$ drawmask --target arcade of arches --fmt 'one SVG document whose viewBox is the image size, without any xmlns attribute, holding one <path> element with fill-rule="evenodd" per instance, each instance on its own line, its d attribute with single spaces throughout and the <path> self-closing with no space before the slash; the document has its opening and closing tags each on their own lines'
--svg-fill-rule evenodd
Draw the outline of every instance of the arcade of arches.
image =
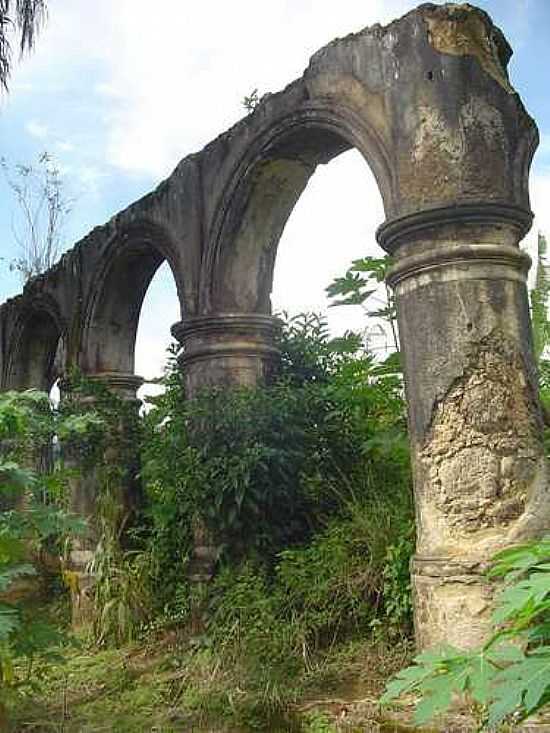
<svg viewBox="0 0 550 733">
<path fill-rule="evenodd" d="M 252 113 L 197 153 L 185 158 L 158 188 L 79 241 L 51 270 L 29 282 L 22 294 L 0 306 L 0 369 L 2 389 L 47 388 L 73 364 L 129 399 L 141 382 L 134 374 L 134 347 L 140 308 L 147 288 L 161 262 L 167 261 L 175 279 L 182 315 L 171 331 L 184 348 L 182 363 L 190 396 L 206 385 L 252 385 L 267 377 L 277 360 L 270 296 L 277 245 L 286 221 L 317 165 L 354 146 L 373 170 L 383 200 L 386 220 L 378 230 L 378 243 L 395 258 L 388 280 L 396 295 L 407 395 L 417 511 L 417 552 L 412 566 L 417 642 L 422 647 L 443 639 L 452 644 L 476 644 L 487 632 L 491 597 L 482 575 L 487 559 L 498 549 L 522 539 L 538 536 L 548 528 L 550 511 L 526 288 L 529 259 L 517 246 L 531 225 L 528 191 L 528 169 L 538 141 L 537 129 L 509 82 L 506 69 L 512 49 L 485 13 L 468 5 L 435 6 L 427 4 L 383 28 L 378 25 L 330 43 L 314 55 L 303 75 L 279 93 L 266 95 Z"/>
</svg>

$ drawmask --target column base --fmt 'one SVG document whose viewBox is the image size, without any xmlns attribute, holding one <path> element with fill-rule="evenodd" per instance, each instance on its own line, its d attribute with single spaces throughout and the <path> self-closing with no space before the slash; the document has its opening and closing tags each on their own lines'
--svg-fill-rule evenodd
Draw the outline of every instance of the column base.
<svg viewBox="0 0 550 733">
<path fill-rule="evenodd" d="M 495 588 L 484 575 L 488 564 L 474 561 L 461 562 L 450 558 L 430 558 L 418 556 L 412 559 L 411 568 L 415 621 L 415 633 L 417 648 L 421 650 L 445 644 L 462 649 L 474 648 L 483 644 L 492 634 L 491 614 Z"/>
</svg>

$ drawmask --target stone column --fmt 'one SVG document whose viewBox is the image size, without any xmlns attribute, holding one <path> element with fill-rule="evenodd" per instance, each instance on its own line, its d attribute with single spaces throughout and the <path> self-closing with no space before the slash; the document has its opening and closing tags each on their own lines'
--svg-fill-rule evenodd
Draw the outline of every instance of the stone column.
<svg viewBox="0 0 550 733">
<path fill-rule="evenodd" d="M 277 368 L 280 355 L 274 341 L 279 325 L 278 319 L 272 316 L 249 313 L 220 313 L 189 318 L 172 326 L 172 334 L 184 348 L 180 363 L 185 375 L 187 396 L 191 398 L 197 395 L 203 388 L 234 386 L 252 386 L 264 382 L 269 382 Z"/>
<path fill-rule="evenodd" d="M 93 586 L 93 576 L 89 571 L 97 541 L 97 507 L 100 478 L 96 469 L 92 466 L 83 466 L 79 454 L 70 450 L 65 452 L 65 465 L 75 468 L 75 475 L 70 481 L 70 511 L 87 520 L 88 529 L 85 535 L 75 538 L 64 575 L 72 593 L 73 626 L 79 626 L 90 620 L 92 609 L 91 591 Z M 143 378 L 131 373 L 106 372 L 86 375 L 87 379 L 104 385 L 118 397 L 128 403 L 133 403 L 137 412 L 140 403 L 136 396 L 137 391 L 143 382 Z M 129 474 L 120 489 L 121 512 L 130 511 L 136 500 L 135 476 L 137 472 L 137 456 L 129 462 L 133 465 L 126 466 Z M 103 457 L 107 462 L 112 461 L 115 465 L 121 460 L 129 461 L 128 455 L 120 458 L 116 449 L 108 446 Z M 88 406 L 90 410 L 94 410 L 96 400 L 93 395 L 83 395 L 79 398 L 80 404 Z M 66 383 L 61 386 L 64 391 L 70 390 L 70 385 Z M 115 430 L 124 430 L 127 426 L 120 424 Z"/>
<path fill-rule="evenodd" d="M 249 387 L 268 382 L 277 371 L 280 355 L 275 343 L 275 337 L 280 325 L 278 319 L 266 315 L 243 313 L 224 313 L 195 317 L 176 324 L 172 327 L 172 333 L 184 349 L 179 363 L 184 372 L 187 398 L 194 398 L 204 389 L 212 388 Z M 217 559 L 216 541 L 198 516 L 194 528 L 194 549 L 188 570 L 189 579 L 194 585 L 196 597 L 192 605 L 191 629 L 195 632 L 201 631 L 203 623 L 202 587 L 212 579 Z"/>
<path fill-rule="evenodd" d="M 480 644 L 491 633 L 490 614 L 494 590 L 483 575 L 491 556 L 498 550 L 541 535 L 550 525 L 550 501 L 547 472 L 542 442 L 542 421 L 533 355 L 526 279 L 530 258 L 517 245 L 531 224 L 531 213 L 523 207 L 488 202 L 479 202 L 426 210 L 387 222 L 378 231 L 379 243 L 396 258 L 387 278 L 396 296 L 407 398 L 417 517 L 417 548 L 412 567 L 417 645 L 422 648 L 445 642 L 463 648 Z"/>
</svg>

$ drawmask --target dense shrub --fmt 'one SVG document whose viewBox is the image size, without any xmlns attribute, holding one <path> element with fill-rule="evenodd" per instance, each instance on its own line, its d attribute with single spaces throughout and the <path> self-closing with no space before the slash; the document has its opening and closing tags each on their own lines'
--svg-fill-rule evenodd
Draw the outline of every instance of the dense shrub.
<svg viewBox="0 0 550 733">
<path fill-rule="evenodd" d="M 290 320 L 282 330 L 281 345 L 283 356 L 281 374 L 272 385 L 252 389 L 214 390 L 186 402 L 182 382 L 173 359 L 167 375 L 167 393 L 153 400 L 154 407 L 146 416 L 142 474 L 149 502 L 148 517 L 153 572 L 159 587 L 157 597 L 165 599 L 182 580 L 185 564 L 191 550 L 191 525 L 197 517 L 209 528 L 222 560 L 258 557 L 269 566 L 281 551 L 306 544 L 336 516 L 345 516 L 350 503 L 374 502 L 382 495 L 408 495 L 410 482 L 401 381 L 397 371 L 378 366 L 353 337 L 331 342 L 321 320 L 310 316 Z"/>
</svg>

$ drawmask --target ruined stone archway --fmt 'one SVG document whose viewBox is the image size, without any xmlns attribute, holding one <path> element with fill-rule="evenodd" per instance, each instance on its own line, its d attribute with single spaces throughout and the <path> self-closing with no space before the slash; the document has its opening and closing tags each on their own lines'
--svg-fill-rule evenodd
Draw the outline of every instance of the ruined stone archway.
<svg viewBox="0 0 550 733">
<path fill-rule="evenodd" d="M 67 360 L 94 376 L 117 375 L 111 385 L 127 388 L 133 376 L 133 345 L 141 301 L 151 277 L 163 258 L 171 263 L 185 317 L 172 330 L 184 347 L 183 366 L 190 396 L 207 384 L 253 384 L 268 377 L 277 357 L 269 298 L 276 247 L 284 224 L 316 166 L 353 145 L 371 166 L 382 196 L 387 221 L 378 230 L 378 243 L 396 259 L 388 281 L 395 289 L 408 404 L 418 523 L 418 551 L 413 570 L 417 639 L 421 647 L 445 640 L 460 646 L 478 643 L 488 633 L 491 592 L 483 578 L 484 565 L 495 550 L 542 533 L 550 528 L 550 501 L 541 435 L 541 419 L 530 335 L 526 282 L 528 259 L 517 247 L 531 223 L 527 175 L 539 135 L 507 76 L 511 48 L 486 14 L 468 5 L 424 6 L 383 27 L 375 26 L 336 40 L 314 54 L 304 74 L 280 93 L 266 95 L 253 112 L 196 154 L 186 157 L 157 189 L 90 234 L 46 274 L 29 284 L 21 296 L 0 308 L 1 371 L 14 359 L 13 323 L 38 294 L 52 295 L 67 321 Z M 28 351 L 29 361 L 41 360 L 37 351 Z"/>
</svg>

